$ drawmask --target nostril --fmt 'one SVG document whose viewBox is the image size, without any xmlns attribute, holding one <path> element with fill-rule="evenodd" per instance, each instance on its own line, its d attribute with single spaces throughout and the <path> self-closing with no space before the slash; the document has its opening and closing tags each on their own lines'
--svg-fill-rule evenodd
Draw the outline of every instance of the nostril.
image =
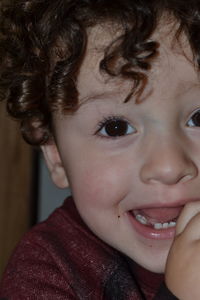
<svg viewBox="0 0 200 300">
<path fill-rule="evenodd" d="M 197 169 L 195 165 L 194 164 L 186 165 L 182 164 L 167 165 L 155 163 L 152 162 L 152 164 L 145 164 L 141 169 L 140 176 L 142 181 L 145 183 L 153 184 L 160 183 L 168 185 L 173 185 L 179 183 L 184 183 L 191 180 L 196 177 L 197 173 Z"/>
<path fill-rule="evenodd" d="M 196 177 L 198 173 L 198 169 L 196 164 L 191 156 L 188 152 L 187 148 L 182 146 L 182 144 L 177 142 L 177 140 L 167 140 L 159 138 L 155 144 L 151 144 L 146 150 L 140 170 L 140 177 L 143 182 L 152 184 L 159 183 L 170 185 L 176 184 L 180 182 L 186 182 Z"/>
<path fill-rule="evenodd" d="M 179 181 L 183 183 L 184 183 L 191 180 L 194 176 L 193 176 L 190 174 L 186 175 L 185 175 L 181 177 Z"/>
</svg>

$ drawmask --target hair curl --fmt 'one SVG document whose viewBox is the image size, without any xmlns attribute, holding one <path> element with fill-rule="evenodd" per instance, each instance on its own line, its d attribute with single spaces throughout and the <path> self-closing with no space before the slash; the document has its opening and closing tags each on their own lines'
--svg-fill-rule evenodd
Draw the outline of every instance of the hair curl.
<svg viewBox="0 0 200 300">
<path fill-rule="evenodd" d="M 188 6 L 188 0 L 67 0 L 12 0 L 11 4 L 2 4 L 0 18 L 0 99 L 6 99 L 8 112 L 15 118 L 21 120 L 21 127 L 23 136 L 29 143 L 37 145 L 47 142 L 51 136 L 51 117 L 54 110 L 62 108 L 63 112 L 74 112 L 78 106 L 78 91 L 76 87 L 78 72 L 85 54 L 87 43 L 87 28 L 107 22 L 120 25 L 122 29 L 122 34 L 108 46 L 99 67 L 101 71 L 105 72 L 111 76 L 121 76 L 133 79 L 133 89 L 126 99 L 127 101 L 132 93 L 136 91 L 141 82 L 145 81 L 145 70 L 149 70 L 151 61 L 157 52 L 158 42 L 150 40 L 152 34 L 156 28 L 159 21 L 164 14 L 172 16 L 179 26 L 177 34 L 183 31 L 186 35 L 193 51 L 195 61 L 199 68 L 200 62 L 200 3 L 196 0 L 191 0 Z"/>
</svg>

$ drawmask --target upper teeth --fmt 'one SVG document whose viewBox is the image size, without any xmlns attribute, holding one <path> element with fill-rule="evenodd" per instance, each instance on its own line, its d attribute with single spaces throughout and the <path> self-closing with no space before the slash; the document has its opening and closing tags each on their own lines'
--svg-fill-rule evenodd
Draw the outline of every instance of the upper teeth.
<svg viewBox="0 0 200 300">
<path fill-rule="evenodd" d="M 156 223 L 152 224 L 155 230 L 156 229 L 165 229 L 170 227 L 174 227 L 176 226 L 176 222 L 174 221 L 169 221 L 171 222 L 160 223 Z M 148 225 L 148 220 L 144 217 L 146 216 L 143 216 L 139 214 L 138 215 L 137 213 L 136 218 L 141 224 Z"/>
</svg>

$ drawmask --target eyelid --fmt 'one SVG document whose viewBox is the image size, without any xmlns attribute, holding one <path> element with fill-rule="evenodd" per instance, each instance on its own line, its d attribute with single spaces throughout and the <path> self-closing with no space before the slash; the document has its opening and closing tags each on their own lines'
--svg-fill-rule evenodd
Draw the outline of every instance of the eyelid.
<svg viewBox="0 0 200 300">
<path fill-rule="evenodd" d="M 113 115 L 106 117 L 102 118 L 104 119 L 100 121 L 97 126 L 98 128 L 96 132 L 95 133 L 95 134 L 99 132 L 109 121 L 115 121 L 122 120 L 129 123 L 128 121 L 123 118 L 125 117 L 119 116 L 114 115 L 112 116 Z"/>
<path fill-rule="evenodd" d="M 186 123 L 187 126 L 192 127 L 197 127 L 194 125 L 188 125 L 189 123 L 190 120 L 191 122 L 191 118 L 198 112 L 200 112 L 200 108 L 198 108 L 192 112 L 189 117 L 187 122 Z"/>
<path fill-rule="evenodd" d="M 131 125 L 131 124 L 127 119 L 122 116 L 112 115 L 114 116 L 109 116 L 104 118 L 103 120 L 99 122 L 97 126 L 99 128 L 95 131 L 95 135 L 98 135 L 98 133 L 100 137 L 108 138 L 112 138 L 114 139 L 125 136 L 132 134 L 130 133 L 129 133 L 125 135 L 119 136 L 114 136 L 104 135 L 99 134 L 100 132 L 104 127 L 105 126 L 110 122 L 115 121 L 123 121 L 127 123 L 129 127 L 130 125 L 133 130 L 133 132 L 131 133 L 136 132 L 136 131 L 135 127 Z"/>
</svg>

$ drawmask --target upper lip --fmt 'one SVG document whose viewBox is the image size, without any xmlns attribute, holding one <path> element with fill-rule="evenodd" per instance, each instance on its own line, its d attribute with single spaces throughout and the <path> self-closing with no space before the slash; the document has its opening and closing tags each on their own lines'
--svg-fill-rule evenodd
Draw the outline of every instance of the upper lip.
<svg viewBox="0 0 200 300">
<path fill-rule="evenodd" d="M 149 208 L 172 208 L 184 206 L 188 203 L 198 201 L 200 201 L 200 198 L 186 198 L 184 199 L 180 199 L 173 201 L 155 202 L 138 205 L 131 209 L 130 210 L 142 209 Z"/>
</svg>

